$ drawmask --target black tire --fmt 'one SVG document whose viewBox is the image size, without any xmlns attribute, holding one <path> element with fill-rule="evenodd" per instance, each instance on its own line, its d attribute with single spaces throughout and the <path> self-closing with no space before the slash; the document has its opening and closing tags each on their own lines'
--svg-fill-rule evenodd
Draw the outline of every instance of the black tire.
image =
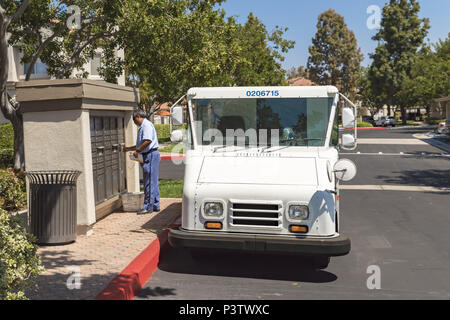
<svg viewBox="0 0 450 320">
<path fill-rule="evenodd" d="M 330 257 L 326 256 L 316 256 L 312 259 L 313 261 L 313 267 L 320 270 L 325 269 L 329 266 L 330 261 Z"/>
</svg>

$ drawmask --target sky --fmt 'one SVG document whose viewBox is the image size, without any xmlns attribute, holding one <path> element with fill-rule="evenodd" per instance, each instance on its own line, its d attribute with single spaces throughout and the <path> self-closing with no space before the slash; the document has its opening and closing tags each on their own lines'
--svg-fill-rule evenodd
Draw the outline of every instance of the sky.
<svg viewBox="0 0 450 320">
<path fill-rule="evenodd" d="M 316 32 L 316 25 L 319 14 L 331 8 L 344 17 L 348 27 L 353 30 L 357 38 L 359 46 L 365 58 L 362 64 L 366 66 L 371 64 L 369 53 L 373 53 L 376 47 L 376 42 L 370 39 L 375 35 L 377 30 L 367 28 L 367 22 L 372 14 L 367 13 L 369 6 L 376 5 L 382 9 L 387 1 L 382 0 L 268 0 L 227 0 L 221 7 L 226 10 L 227 16 L 235 16 L 240 23 L 245 23 L 248 14 L 252 12 L 264 23 L 270 32 L 277 26 L 290 28 L 284 38 L 296 41 L 295 48 L 289 51 L 283 64 L 284 69 L 288 70 L 292 67 L 306 66 L 308 55 L 308 49 Z M 450 31 L 450 0 L 419 0 L 421 7 L 420 18 L 429 17 L 431 27 L 427 38 L 433 43 L 446 38 Z"/>
</svg>

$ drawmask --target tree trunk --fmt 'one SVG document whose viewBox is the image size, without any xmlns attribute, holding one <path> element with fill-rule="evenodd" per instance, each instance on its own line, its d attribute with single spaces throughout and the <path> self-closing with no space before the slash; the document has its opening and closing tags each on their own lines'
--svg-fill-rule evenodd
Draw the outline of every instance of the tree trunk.
<svg viewBox="0 0 450 320">
<path fill-rule="evenodd" d="M 25 169 L 24 159 L 23 132 L 23 120 L 19 105 L 14 106 L 10 103 L 7 91 L 7 86 L 9 66 L 8 49 L 8 44 L 6 36 L 6 30 L 0 27 L 0 93 L 0 100 L 1 98 L 0 107 L 1 111 L 7 120 L 8 119 L 12 123 L 14 130 L 14 170 L 19 171 Z"/>
<path fill-rule="evenodd" d="M 407 112 L 406 107 L 402 107 L 404 106 L 400 107 L 401 109 L 402 121 L 403 125 L 406 125 L 407 123 Z"/>
</svg>

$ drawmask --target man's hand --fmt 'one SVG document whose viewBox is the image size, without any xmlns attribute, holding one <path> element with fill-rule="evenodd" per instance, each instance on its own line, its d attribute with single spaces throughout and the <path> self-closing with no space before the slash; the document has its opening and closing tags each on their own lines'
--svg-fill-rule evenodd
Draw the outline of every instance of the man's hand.
<svg viewBox="0 0 450 320">
<path fill-rule="evenodd" d="M 137 151 L 133 151 L 135 152 L 133 154 L 135 158 L 138 158 L 139 155 Z"/>
</svg>

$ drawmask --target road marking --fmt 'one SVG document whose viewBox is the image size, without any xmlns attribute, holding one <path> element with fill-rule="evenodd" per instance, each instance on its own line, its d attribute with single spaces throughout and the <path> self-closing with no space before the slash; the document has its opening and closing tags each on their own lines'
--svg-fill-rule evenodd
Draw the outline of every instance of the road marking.
<svg viewBox="0 0 450 320">
<path fill-rule="evenodd" d="M 362 139 L 358 138 L 358 144 L 365 145 L 428 145 L 427 143 L 421 140 L 417 139 Z"/>
<path fill-rule="evenodd" d="M 440 188 L 428 186 L 416 186 L 394 185 L 340 185 L 339 188 L 341 190 L 350 190 L 373 191 L 394 191 L 417 192 L 426 192 L 445 193 L 450 193 L 450 188 Z"/>
<path fill-rule="evenodd" d="M 368 241 L 370 246 L 375 249 L 387 249 L 392 248 L 392 246 L 388 240 L 383 236 L 368 236 L 367 239 Z"/>
<path fill-rule="evenodd" d="M 450 157 L 450 154 L 426 154 L 428 153 L 420 154 L 406 154 L 402 152 L 400 153 L 382 153 L 384 152 L 376 153 L 364 153 L 358 152 L 356 153 L 340 153 L 341 156 L 352 155 L 374 156 L 400 156 L 405 157 L 403 156 L 416 157 Z"/>
</svg>

